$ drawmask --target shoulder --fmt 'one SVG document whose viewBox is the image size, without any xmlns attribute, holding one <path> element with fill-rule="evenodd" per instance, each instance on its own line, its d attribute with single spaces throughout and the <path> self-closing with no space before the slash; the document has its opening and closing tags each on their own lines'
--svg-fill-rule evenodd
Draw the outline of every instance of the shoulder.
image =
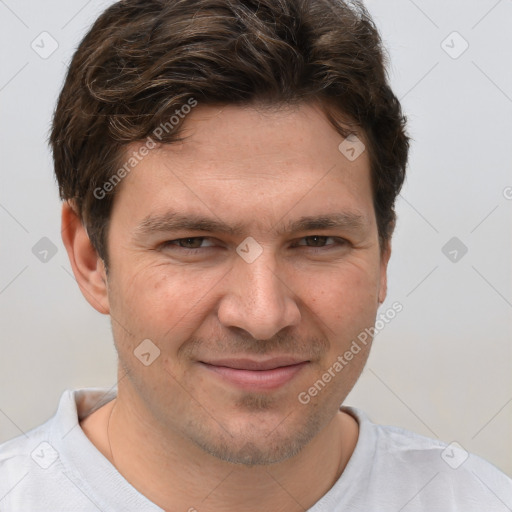
<svg viewBox="0 0 512 512">
<path fill-rule="evenodd" d="M 37 452 L 36 448 L 48 438 L 51 427 L 52 420 L 51 419 L 46 422 L 27 432 L 0 444 L 0 471 L 12 468 L 18 465 L 22 465 L 33 457 L 36 457 Z"/>
<path fill-rule="evenodd" d="M 421 435 L 396 426 L 379 425 L 372 423 L 364 413 L 357 409 L 349 408 L 360 424 L 363 440 L 372 444 L 371 482 L 383 495 L 403 490 L 403 496 L 422 501 L 430 506 L 438 506 L 442 499 L 442 504 L 464 505 L 466 511 L 481 509 L 483 503 L 487 504 L 487 510 L 505 510 L 512 505 L 512 480 L 492 464 L 480 457 L 467 451 L 459 442 L 448 443 Z M 455 510 L 459 508 L 446 508 L 446 510 Z"/>
<path fill-rule="evenodd" d="M 74 500 L 75 505 L 84 498 L 80 491 L 72 481 L 79 481 L 75 468 L 69 462 L 68 446 L 83 436 L 78 426 L 77 405 L 84 396 L 90 400 L 95 397 L 95 392 L 91 393 L 86 390 L 66 390 L 62 395 L 55 415 L 39 426 L 0 445 L 0 510 L 7 512 L 22 510 L 33 510 L 37 503 L 38 510 L 57 510 L 54 504 Z"/>
<path fill-rule="evenodd" d="M 45 474 L 42 470 L 47 469 L 56 462 L 57 456 L 56 452 L 48 441 L 51 424 L 51 420 L 26 433 L 0 444 L 0 500 L 0 510 L 7 506 L 22 490 L 27 488 L 36 473 Z"/>
<path fill-rule="evenodd" d="M 77 422 L 76 415 L 75 396 L 76 392 L 71 390 L 65 390 L 61 396 L 55 414 L 45 422 L 34 428 L 12 439 L 0 444 L 0 472 L 13 469 L 17 467 L 31 466 L 35 463 L 39 468 L 48 464 L 51 460 L 47 457 L 52 455 L 51 449 L 53 444 L 55 444 L 53 440 L 56 436 L 56 428 L 67 419 L 70 420 L 68 425 L 74 426 Z"/>
</svg>

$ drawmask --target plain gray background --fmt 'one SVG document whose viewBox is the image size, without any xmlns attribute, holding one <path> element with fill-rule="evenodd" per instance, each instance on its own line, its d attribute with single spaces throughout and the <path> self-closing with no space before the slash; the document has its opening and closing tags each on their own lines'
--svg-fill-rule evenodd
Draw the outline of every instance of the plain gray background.
<svg viewBox="0 0 512 512">
<path fill-rule="evenodd" d="M 511 137 L 512 119 L 512 1 L 371 0 L 367 2 L 390 53 L 390 79 L 408 117 L 413 140 L 407 181 L 397 204 L 399 218 L 389 270 L 389 294 L 381 312 L 398 300 L 404 309 L 377 337 L 368 365 L 346 404 L 364 408 L 375 422 L 402 426 L 428 436 L 458 442 L 467 450 L 479 454 L 512 476 L 512 347 L 511 225 L 512 207 Z M 0 372 L 0 442 L 28 430 L 53 415 L 63 389 L 81 387 L 112 387 L 116 378 L 116 361 L 108 319 L 95 312 L 80 295 L 60 239 L 60 205 L 52 171 L 51 156 L 46 143 L 53 109 L 70 57 L 87 28 L 111 1 L 27 0 L 0 0 L 0 98 L 1 176 L 0 199 L 1 252 L 0 279 L 1 337 Z"/>
</svg>

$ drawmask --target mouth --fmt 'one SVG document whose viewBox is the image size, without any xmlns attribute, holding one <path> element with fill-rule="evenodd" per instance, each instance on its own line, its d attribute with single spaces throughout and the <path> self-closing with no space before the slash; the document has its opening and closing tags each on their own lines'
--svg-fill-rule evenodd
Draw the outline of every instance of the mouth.
<svg viewBox="0 0 512 512">
<path fill-rule="evenodd" d="M 310 361 L 297 359 L 290 357 L 277 357 L 265 360 L 245 359 L 226 359 L 211 361 L 198 361 L 207 371 L 211 372 L 223 380 L 242 389 L 255 391 L 262 390 L 274 390 L 283 386 L 294 378 Z"/>
</svg>

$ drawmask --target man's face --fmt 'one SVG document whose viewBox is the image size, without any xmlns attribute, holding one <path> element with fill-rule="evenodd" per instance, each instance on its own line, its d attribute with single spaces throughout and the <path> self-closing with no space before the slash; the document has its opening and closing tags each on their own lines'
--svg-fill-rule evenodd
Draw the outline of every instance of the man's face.
<svg viewBox="0 0 512 512">
<path fill-rule="evenodd" d="M 381 258 L 373 204 L 367 151 L 351 162 L 337 149 L 343 139 L 314 105 L 285 110 L 266 111 L 230 106 L 218 108 L 198 106 L 185 120 L 186 141 L 151 151 L 120 184 L 111 217 L 108 242 L 109 258 L 108 297 L 115 341 L 121 366 L 128 374 L 119 381 L 119 397 L 128 401 L 155 428 L 181 436 L 218 458 L 248 464 L 268 464 L 293 456 L 335 417 L 339 407 L 357 380 L 369 353 L 366 346 L 305 405 L 297 397 L 312 387 L 365 328 L 374 325 L 379 300 L 385 298 L 387 253 Z M 161 352 L 147 367 L 134 353 L 142 341 L 149 339 Z M 145 341 L 148 354 L 141 358 L 150 362 L 157 352 Z"/>
</svg>

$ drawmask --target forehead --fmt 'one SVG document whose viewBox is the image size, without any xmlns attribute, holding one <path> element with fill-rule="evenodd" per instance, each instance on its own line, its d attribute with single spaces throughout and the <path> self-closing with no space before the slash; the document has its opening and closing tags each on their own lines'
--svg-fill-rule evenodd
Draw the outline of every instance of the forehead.
<svg viewBox="0 0 512 512">
<path fill-rule="evenodd" d="M 336 131 L 318 105 L 306 105 L 275 109 L 231 106 L 209 107 L 199 105 L 185 118 L 182 134 L 185 141 L 171 144 L 163 144 L 148 152 L 124 179 L 118 192 L 113 209 L 125 208 L 129 217 L 141 221 L 149 216 L 165 214 L 166 210 L 208 214 L 218 217 L 236 219 L 238 224 L 245 218 L 271 225 L 278 218 L 295 213 L 299 216 L 316 215 L 319 208 L 325 211 L 355 210 L 367 217 L 372 217 L 373 208 L 368 151 L 364 151 L 355 159 L 351 160 L 338 148 L 344 140 Z M 126 158 L 138 150 L 144 143 L 130 145 L 126 152 Z"/>
</svg>

